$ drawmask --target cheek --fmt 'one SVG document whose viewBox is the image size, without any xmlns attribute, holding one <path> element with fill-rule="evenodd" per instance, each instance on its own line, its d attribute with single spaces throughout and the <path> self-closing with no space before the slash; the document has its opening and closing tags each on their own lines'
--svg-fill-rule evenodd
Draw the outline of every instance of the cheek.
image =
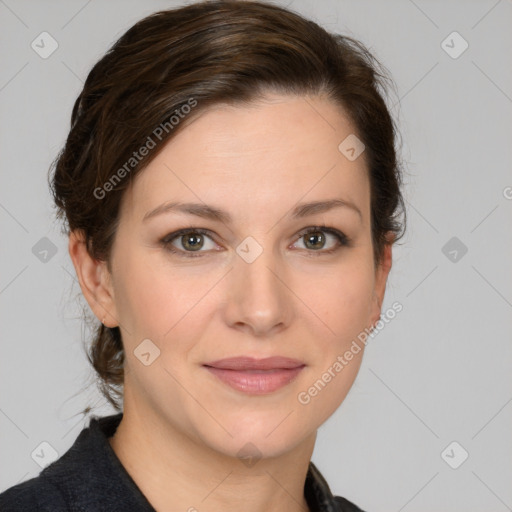
<svg viewBox="0 0 512 512">
<path fill-rule="evenodd" d="M 179 301 L 179 286 L 170 286 L 171 279 L 170 275 L 155 267 L 143 254 L 135 251 L 128 251 L 128 255 L 120 260 L 117 269 L 115 293 L 116 297 L 116 306 L 120 322 L 125 329 L 128 338 L 133 338 L 134 344 L 140 337 L 145 338 L 158 337 L 172 326 L 173 320 L 172 312 L 176 310 L 175 306 Z"/>
<path fill-rule="evenodd" d="M 311 286 L 302 286 L 303 290 L 300 294 L 307 298 L 305 302 L 310 306 L 311 310 L 319 316 L 330 330 L 334 338 L 341 341 L 368 326 L 371 310 L 374 285 L 374 277 L 367 265 L 361 264 L 350 266 L 342 266 L 329 272 L 323 277 L 319 275 L 309 283 L 315 283 Z"/>
<path fill-rule="evenodd" d="M 315 423 L 319 426 L 325 422 L 338 408 L 344 400 L 349 392 L 357 376 L 361 364 L 363 349 L 342 367 L 342 370 L 335 371 L 335 359 L 318 371 L 307 385 L 299 391 L 296 398 L 298 411 L 305 418 L 314 419 Z"/>
<path fill-rule="evenodd" d="M 220 278 L 222 273 L 197 271 L 201 269 L 176 268 L 164 258 L 156 257 L 150 253 L 132 251 L 130 256 L 124 259 L 118 269 L 119 277 L 116 289 L 116 302 L 120 321 L 129 332 L 128 337 L 133 338 L 132 343 L 136 343 L 145 338 L 153 339 L 161 348 L 185 329 L 198 329 L 205 314 L 201 307 L 201 300 Z"/>
</svg>

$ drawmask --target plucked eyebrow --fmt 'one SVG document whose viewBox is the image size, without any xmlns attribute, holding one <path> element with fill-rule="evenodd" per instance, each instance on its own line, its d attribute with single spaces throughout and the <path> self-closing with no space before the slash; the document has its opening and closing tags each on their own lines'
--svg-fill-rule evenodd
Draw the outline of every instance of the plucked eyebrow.
<svg viewBox="0 0 512 512">
<path fill-rule="evenodd" d="M 143 218 L 143 223 L 158 215 L 174 211 L 194 215 L 203 218 L 221 222 L 229 225 L 232 221 L 232 216 L 227 212 L 218 208 L 201 203 L 192 203 L 166 202 L 147 212 Z M 334 208 L 347 208 L 357 213 L 362 221 L 363 217 L 360 209 L 353 203 L 349 201 L 341 199 L 332 199 L 330 200 L 309 202 L 300 204 L 294 207 L 290 215 L 294 219 L 299 218 L 303 218 L 314 214 L 323 213 Z"/>
</svg>

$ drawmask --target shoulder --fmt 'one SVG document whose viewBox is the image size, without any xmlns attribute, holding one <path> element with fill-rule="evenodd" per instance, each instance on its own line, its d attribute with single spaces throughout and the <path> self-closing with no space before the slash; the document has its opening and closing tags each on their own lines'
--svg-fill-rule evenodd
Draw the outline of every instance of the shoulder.
<svg viewBox="0 0 512 512">
<path fill-rule="evenodd" d="M 340 496 L 334 496 L 334 499 L 338 507 L 339 512 L 364 512 L 364 511 L 355 505 L 355 504 Z"/>
<path fill-rule="evenodd" d="M 59 512 L 92 510 L 97 511 L 125 511 L 137 510 L 143 512 L 156 512 L 121 463 L 110 446 L 108 439 L 115 431 L 123 414 L 118 414 L 100 418 L 92 417 L 89 426 L 83 429 L 71 447 L 59 458 L 44 468 L 38 476 L 8 489 L 0 496 L 0 512 L 21 512 L 25 511 L 46 512 Z"/>
<path fill-rule="evenodd" d="M 26 511 L 45 512 L 63 512 L 68 510 L 64 497 L 62 493 L 57 486 L 42 476 L 38 476 L 9 488 L 0 494 L 0 510 L 3 512 L 22 512 Z"/>
<path fill-rule="evenodd" d="M 305 496 L 309 506 L 312 510 L 316 510 L 328 512 L 365 512 L 344 497 L 333 495 L 326 480 L 314 463 L 310 461 L 305 484 Z"/>
<path fill-rule="evenodd" d="M 96 510 L 99 503 L 122 497 L 126 491 L 119 469 L 120 463 L 116 466 L 115 456 L 108 445 L 107 436 L 118 426 L 121 415 L 113 415 L 102 418 L 92 418 L 89 426 L 83 429 L 71 447 L 59 458 L 44 468 L 39 475 L 9 488 L 0 494 L 0 512 L 12 512 L 33 511 L 40 512 L 64 512 L 70 510 L 84 510 L 90 508 Z"/>
</svg>

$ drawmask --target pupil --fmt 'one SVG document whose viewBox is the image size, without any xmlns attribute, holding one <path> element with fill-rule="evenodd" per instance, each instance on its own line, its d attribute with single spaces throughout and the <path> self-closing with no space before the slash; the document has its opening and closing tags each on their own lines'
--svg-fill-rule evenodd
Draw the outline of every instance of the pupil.
<svg viewBox="0 0 512 512">
<path fill-rule="evenodd" d="M 309 245 L 308 244 L 313 241 L 312 245 L 313 245 L 312 249 L 317 249 L 320 247 L 315 247 L 315 240 L 319 241 L 317 240 L 323 241 L 323 234 L 322 234 L 318 232 L 316 233 L 315 233 L 307 235 L 307 240 L 306 244 L 309 248 Z"/>
<path fill-rule="evenodd" d="M 201 235 L 194 234 L 192 235 L 184 235 L 183 237 L 184 243 L 184 247 L 194 250 L 196 250 L 201 247 L 202 243 L 201 239 Z M 199 242 L 194 242 L 194 239 L 199 240 Z"/>
</svg>

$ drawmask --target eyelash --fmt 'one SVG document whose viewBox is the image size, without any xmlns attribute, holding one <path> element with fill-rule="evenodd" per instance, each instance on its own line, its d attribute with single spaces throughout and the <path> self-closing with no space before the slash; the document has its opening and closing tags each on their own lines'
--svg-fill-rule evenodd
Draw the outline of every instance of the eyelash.
<svg viewBox="0 0 512 512">
<path fill-rule="evenodd" d="M 323 226 L 312 226 L 301 231 L 298 235 L 297 240 L 310 233 L 322 232 L 331 234 L 337 238 L 338 244 L 336 247 L 326 250 L 320 250 L 316 251 L 306 249 L 310 256 L 315 257 L 333 253 L 344 247 L 351 247 L 353 241 L 342 232 L 334 228 Z M 205 251 L 197 251 L 197 253 L 190 251 L 184 251 L 177 249 L 171 245 L 172 241 L 181 236 L 189 233 L 205 235 L 212 239 L 210 230 L 199 228 L 185 228 L 169 234 L 160 240 L 161 245 L 169 252 L 187 258 L 203 257 Z"/>
</svg>

